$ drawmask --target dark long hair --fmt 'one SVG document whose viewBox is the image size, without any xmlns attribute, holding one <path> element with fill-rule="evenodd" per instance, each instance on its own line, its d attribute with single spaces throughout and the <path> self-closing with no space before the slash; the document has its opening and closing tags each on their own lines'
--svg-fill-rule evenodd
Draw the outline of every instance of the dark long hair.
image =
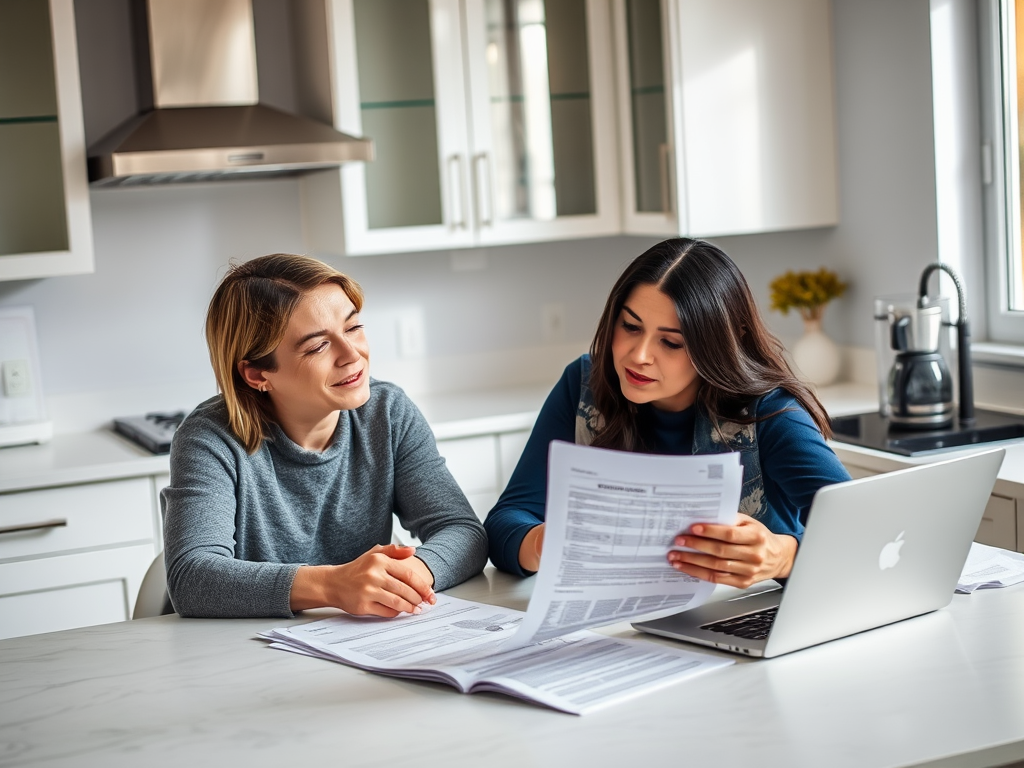
<svg viewBox="0 0 1024 768">
<path fill-rule="evenodd" d="M 708 242 L 680 237 L 659 243 L 635 259 L 618 278 L 607 300 L 591 348 L 592 367 L 590 381 L 595 406 L 604 419 L 593 442 L 596 446 L 640 452 L 649 449 L 639 422 L 637 405 L 624 398 L 612 358 L 612 341 L 622 308 L 634 289 L 642 284 L 655 286 L 674 302 L 685 346 L 700 379 L 697 400 L 718 430 L 722 421 L 749 423 L 759 420 L 743 411 L 752 400 L 778 387 L 790 392 L 806 410 L 827 439 L 832 435 L 826 411 L 810 388 L 795 376 L 785 358 L 783 345 L 765 326 L 748 285 L 737 265 L 721 250 Z"/>
</svg>

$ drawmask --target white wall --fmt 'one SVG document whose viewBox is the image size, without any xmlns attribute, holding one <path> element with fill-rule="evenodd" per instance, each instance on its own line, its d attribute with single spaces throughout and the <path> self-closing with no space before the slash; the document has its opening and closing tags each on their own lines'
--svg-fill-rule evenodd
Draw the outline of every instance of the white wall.
<svg viewBox="0 0 1024 768">
<path fill-rule="evenodd" d="M 206 303 L 228 260 L 273 252 L 302 250 L 297 182 L 280 180 L 137 189 L 98 190 L 92 193 L 97 269 L 92 275 L 0 284 L 0 306 L 31 304 L 36 311 L 46 393 L 57 400 L 108 390 L 171 393 L 214 393 L 201 331 Z M 928 0 L 834 0 L 841 223 L 835 228 L 721 239 L 717 242 L 738 261 L 765 309 L 769 279 L 785 270 L 831 266 L 853 285 L 849 294 L 828 310 L 825 327 L 841 344 L 872 347 L 872 297 L 881 293 L 914 292 L 921 269 L 937 256 Z M 398 313 L 419 307 L 426 324 L 428 355 L 463 360 L 480 353 L 543 347 L 541 307 L 554 301 L 565 305 L 567 320 L 564 349 L 585 347 L 609 287 L 622 266 L 656 239 L 624 237 L 488 249 L 483 271 L 453 272 L 449 253 L 390 255 L 335 262 L 363 284 L 369 298 L 366 314 L 377 372 L 396 362 L 394 319 Z M 799 335 L 799 320 L 771 314 L 767 319 L 784 339 Z M 120 413 L 177 406 L 185 403 L 126 399 Z M 455 369 L 437 385 L 456 392 L 463 380 Z M 554 375 L 544 362 L 534 380 L 543 381 Z"/>
</svg>

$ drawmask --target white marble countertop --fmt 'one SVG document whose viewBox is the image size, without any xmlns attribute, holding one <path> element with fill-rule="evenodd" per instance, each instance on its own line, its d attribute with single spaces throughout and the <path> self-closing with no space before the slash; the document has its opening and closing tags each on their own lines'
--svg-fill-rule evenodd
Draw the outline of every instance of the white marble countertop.
<svg viewBox="0 0 1024 768">
<path fill-rule="evenodd" d="M 58 435 L 46 444 L 0 448 L 0 493 L 46 487 L 168 473 L 169 461 L 167 455 L 153 455 L 108 428 L 87 432 Z M 503 390 L 417 397 L 416 401 L 439 440 L 508 431 L 530 430 L 549 389 L 546 385 Z"/>
<path fill-rule="evenodd" d="M 56 436 L 50 441 L 43 444 L 0 448 L 0 493 L 30 489 L 169 473 L 169 464 L 167 455 L 156 456 L 110 430 L 98 431 Z"/>
<path fill-rule="evenodd" d="M 531 429 L 539 411 L 550 390 L 550 385 L 509 389 L 416 397 L 415 401 L 430 424 L 437 439 L 449 439 L 489 433 L 525 430 Z"/>
<path fill-rule="evenodd" d="M 0 448 L 0 493 L 37 488 L 166 473 L 170 470 L 167 456 L 154 456 L 110 430 L 56 436 L 48 444 Z M 432 427 L 438 440 L 530 429 L 549 390 L 547 385 L 511 389 L 416 397 L 416 401 Z M 878 472 L 889 471 L 952 456 L 956 453 L 939 453 L 916 457 L 905 457 L 834 441 L 831 445 L 842 460 Z M 831 416 L 839 416 L 867 412 L 877 407 L 877 395 L 874 386 L 859 384 L 840 384 L 820 389 L 818 394 Z M 1024 500 L 1024 441 L 1007 445 L 1007 455 L 995 487 L 995 493 Z"/>
<path fill-rule="evenodd" d="M 1005 765 L 1024 757 L 1024 584 L 1006 589 L 954 596 L 949 608 L 768 661 L 738 658 L 736 664 L 578 718 L 495 694 L 461 695 L 443 685 L 381 676 L 323 660 L 270 649 L 254 637 L 259 630 L 315 620 L 320 610 L 294 619 L 201 620 L 167 616 L 0 641 L 0 764 L 35 767 L 241 765 L 252 768 L 290 764 L 399 767 L 500 768 L 682 764 L 697 766 L 819 768 L 971 767 Z M 449 591 L 459 597 L 525 610 L 533 579 L 520 580 L 491 570 Z M 672 641 L 637 634 L 625 623 L 601 631 L 671 646 Z"/>
</svg>

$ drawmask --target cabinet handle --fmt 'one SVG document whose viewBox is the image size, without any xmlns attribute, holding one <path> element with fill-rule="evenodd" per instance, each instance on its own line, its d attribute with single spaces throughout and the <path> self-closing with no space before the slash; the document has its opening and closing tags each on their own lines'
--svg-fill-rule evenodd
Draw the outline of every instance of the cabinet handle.
<svg viewBox="0 0 1024 768">
<path fill-rule="evenodd" d="M 4 534 L 61 527 L 67 526 L 67 519 L 54 519 L 35 523 L 26 523 L 0 527 L 0 534 Z"/>
<path fill-rule="evenodd" d="M 660 143 L 659 148 L 660 188 L 661 196 L 661 209 L 666 214 L 672 213 L 670 182 L 670 163 L 671 153 L 668 143 Z"/>
<path fill-rule="evenodd" d="M 455 229 L 467 229 L 466 201 L 463 164 L 463 156 L 459 154 L 453 154 L 448 159 L 448 164 L 451 210 L 451 219 L 450 228 Z"/>
<path fill-rule="evenodd" d="M 481 153 L 476 155 L 473 162 L 474 167 L 477 207 L 477 219 L 481 226 L 493 226 L 493 215 L 491 195 L 491 174 L 489 153 Z M 483 206 L 485 198 L 487 205 Z"/>
</svg>

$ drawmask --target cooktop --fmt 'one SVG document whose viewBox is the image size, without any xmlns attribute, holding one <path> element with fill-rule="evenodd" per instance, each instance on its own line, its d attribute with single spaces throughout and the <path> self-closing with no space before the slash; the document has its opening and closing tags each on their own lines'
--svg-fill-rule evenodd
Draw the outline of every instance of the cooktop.
<svg viewBox="0 0 1024 768">
<path fill-rule="evenodd" d="M 943 429 L 930 430 L 910 429 L 890 424 L 888 420 L 877 412 L 832 418 L 833 440 L 907 456 L 914 456 L 931 452 L 1007 440 L 1024 439 L 1024 417 L 1000 412 L 975 409 L 975 424 L 968 426 L 961 426 L 955 416 L 952 425 Z"/>
<path fill-rule="evenodd" d="M 149 413 L 142 416 L 127 417 L 114 419 L 114 430 L 136 443 L 156 454 L 164 454 L 169 453 L 172 438 L 177 428 L 186 416 L 184 412 L 173 413 Z"/>
</svg>

